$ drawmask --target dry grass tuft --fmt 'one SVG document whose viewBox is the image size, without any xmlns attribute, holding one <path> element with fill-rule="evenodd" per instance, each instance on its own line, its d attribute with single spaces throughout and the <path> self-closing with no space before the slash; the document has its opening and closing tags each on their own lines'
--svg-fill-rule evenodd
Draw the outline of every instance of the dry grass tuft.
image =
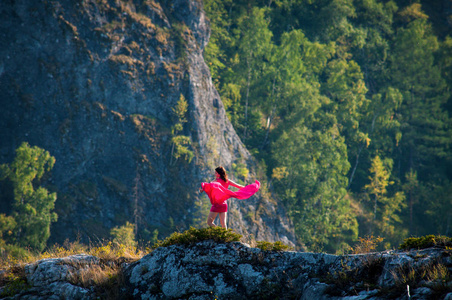
<svg viewBox="0 0 452 300">
<path fill-rule="evenodd" d="M 4 252 L 0 257 L 0 270 L 9 270 L 18 266 L 34 262 L 42 259 L 53 258 L 60 258 L 78 254 L 83 254 L 92 255 L 98 257 L 104 261 L 108 261 L 115 263 L 118 261 L 133 261 L 141 258 L 151 250 L 149 249 L 140 249 L 136 247 L 110 242 L 106 242 L 88 246 L 77 241 L 73 242 L 67 241 L 61 246 L 57 244 L 47 249 L 42 253 L 34 253 L 21 248 L 20 256 L 15 252 Z"/>
<path fill-rule="evenodd" d="M 86 288 L 93 286 L 103 286 L 107 284 L 113 278 L 119 274 L 120 270 L 117 266 L 111 266 L 104 264 L 99 265 L 92 265 L 79 269 L 75 269 L 72 273 L 69 278 L 69 283 L 76 285 Z"/>
<path fill-rule="evenodd" d="M 111 242 L 90 246 L 85 245 L 78 242 L 72 242 L 66 241 L 63 246 L 55 245 L 44 252 L 40 254 L 34 254 L 30 252 L 19 257 L 14 256 L 15 253 L 4 253 L 0 258 L 0 266 L 3 272 L 0 272 L 0 298 L 13 296 L 29 287 L 26 280 L 25 271 L 25 265 L 42 259 L 53 258 L 61 258 L 79 254 L 84 254 L 96 256 L 100 259 L 99 264 L 83 264 L 69 261 L 63 263 L 74 267 L 68 279 L 71 284 L 77 285 L 86 288 L 93 288 L 97 295 L 102 299 L 121 299 L 121 293 L 120 289 L 123 283 L 122 266 L 125 262 L 129 263 L 137 260 L 143 257 L 150 249 L 143 250 L 136 247 Z"/>
<path fill-rule="evenodd" d="M 442 263 L 438 261 L 433 261 L 424 265 L 415 267 L 412 265 L 407 265 L 401 266 L 390 273 L 394 276 L 395 287 L 392 289 L 399 292 L 405 290 L 407 285 L 408 286 L 413 289 L 419 287 L 429 287 L 433 292 L 432 297 L 436 299 L 440 298 L 449 292 L 452 292 L 451 284 L 452 282 L 452 278 L 447 267 Z"/>
<path fill-rule="evenodd" d="M 98 257 L 101 259 L 109 261 L 115 261 L 119 259 L 124 258 L 128 260 L 137 260 L 143 257 L 147 252 L 136 247 L 120 244 L 112 242 L 108 242 L 107 244 L 96 247 L 92 247 L 88 252 L 88 254 Z"/>
</svg>

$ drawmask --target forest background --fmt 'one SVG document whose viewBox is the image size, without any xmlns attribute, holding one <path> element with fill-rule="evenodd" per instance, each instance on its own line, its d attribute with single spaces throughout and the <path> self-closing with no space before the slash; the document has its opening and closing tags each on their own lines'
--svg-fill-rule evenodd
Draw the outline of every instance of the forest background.
<svg viewBox="0 0 452 300">
<path fill-rule="evenodd" d="M 431 234 L 450 235 L 452 211 L 451 99 L 452 69 L 452 41 L 450 34 L 452 23 L 452 3 L 448 1 L 310 0 L 273 0 L 259 1 L 205 0 L 204 6 L 211 23 L 211 38 L 204 55 L 228 115 L 241 139 L 259 162 L 261 170 L 266 173 L 270 189 L 287 207 L 299 240 L 312 250 L 342 253 L 361 237 L 372 236 L 385 238 L 381 248 L 396 247 L 405 237 Z"/>
</svg>

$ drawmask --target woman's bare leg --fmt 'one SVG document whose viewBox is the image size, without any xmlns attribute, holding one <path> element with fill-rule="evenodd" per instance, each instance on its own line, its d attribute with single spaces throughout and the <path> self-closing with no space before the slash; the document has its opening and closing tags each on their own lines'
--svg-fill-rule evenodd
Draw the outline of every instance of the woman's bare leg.
<svg viewBox="0 0 452 300">
<path fill-rule="evenodd" d="M 221 212 L 223 213 L 219 213 L 219 215 L 221 226 L 222 227 L 226 229 L 227 229 L 227 212 Z"/>
<path fill-rule="evenodd" d="M 209 214 L 207 220 L 207 225 L 210 227 L 214 227 L 217 226 L 213 223 L 218 214 L 217 212 L 209 212 Z"/>
</svg>

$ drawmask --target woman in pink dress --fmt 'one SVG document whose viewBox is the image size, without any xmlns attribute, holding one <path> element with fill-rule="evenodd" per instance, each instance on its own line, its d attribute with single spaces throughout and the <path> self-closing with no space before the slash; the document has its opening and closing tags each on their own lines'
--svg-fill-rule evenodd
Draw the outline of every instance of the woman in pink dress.
<svg viewBox="0 0 452 300">
<path fill-rule="evenodd" d="M 231 197 L 239 199 L 247 199 L 256 193 L 259 189 L 260 185 L 259 181 L 256 180 L 254 184 L 243 186 L 236 183 L 231 180 L 229 180 L 225 170 L 221 165 L 215 169 L 216 181 L 209 183 L 202 183 L 202 187 L 200 188 L 200 192 L 206 192 L 210 200 L 212 205 L 207 221 L 208 226 L 213 227 L 215 226 L 214 221 L 219 214 L 221 227 L 227 229 L 226 221 L 227 219 L 227 208 L 228 210 L 227 200 Z M 240 189 L 239 191 L 235 192 L 228 190 L 229 185 Z"/>
</svg>

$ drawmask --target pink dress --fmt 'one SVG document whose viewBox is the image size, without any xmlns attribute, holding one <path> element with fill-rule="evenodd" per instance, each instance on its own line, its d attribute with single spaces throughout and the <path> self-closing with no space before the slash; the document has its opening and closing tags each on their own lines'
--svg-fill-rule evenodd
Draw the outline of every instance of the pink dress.
<svg viewBox="0 0 452 300">
<path fill-rule="evenodd" d="M 253 195 L 259 190 L 260 186 L 260 182 L 256 180 L 255 183 L 248 185 L 236 192 L 234 192 L 228 189 L 229 185 L 229 182 L 226 182 L 219 178 L 215 181 L 210 183 L 202 183 L 202 189 L 208 196 L 212 205 L 210 212 L 227 212 L 228 205 L 226 200 L 232 197 L 238 199 L 247 199 Z"/>
<path fill-rule="evenodd" d="M 210 210 L 212 212 L 219 212 L 217 213 L 223 212 L 227 212 L 228 208 L 227 200 L 226 198 L 223 202 L 219 203 L 212 203 L 212 200 L 211 202 L 212 206 Z M 220 178 L 216 179 L 216 181 L 217 182 L 218 182 L 226 189 L 228 189 L 229 186 L 229 182 L 230 181 L 226 182 Z"/>
</svg>

